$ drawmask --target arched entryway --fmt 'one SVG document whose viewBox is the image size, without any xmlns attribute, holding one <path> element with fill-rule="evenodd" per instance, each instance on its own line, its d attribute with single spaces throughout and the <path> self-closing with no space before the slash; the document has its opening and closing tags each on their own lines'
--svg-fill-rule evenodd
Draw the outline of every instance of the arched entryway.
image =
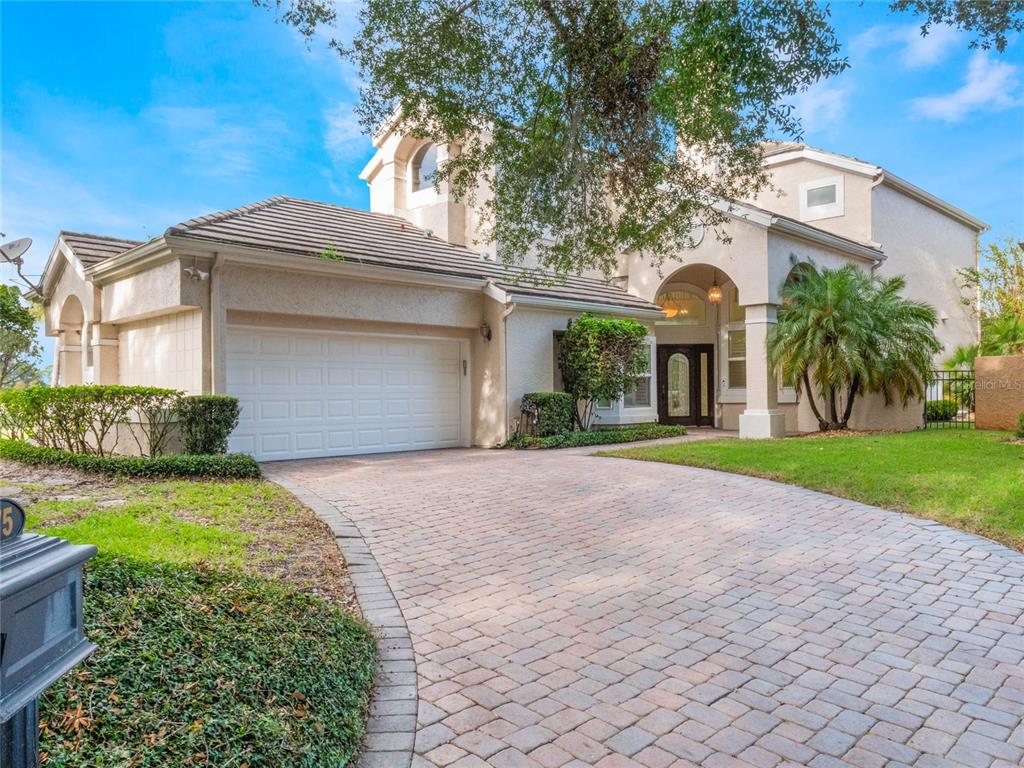
<svg viewBox="0 0 1024 768">
<path fill-rule="evenodd" d="M 663 281 L 654 299 L 666 316 L 655 324 L 657 347 L 658 414 L 660 422 L 695 426 L 732 427 L 728 406 L 733 405 L 740 410 L 745 399 L 745 314 L 736 285 L 728 274 L 714 266 L 706 264 L 692 264 L 677 270 Z"/>
<path fill-rule="evenodd" d="M 71 295 L 65 299 L 59 315 L 56 366 L 53 377 L 55 385 L 64 386 L 83 383 L 83 330 L 85 317 L 83 307 L 77 296 Z"/>
</svg>

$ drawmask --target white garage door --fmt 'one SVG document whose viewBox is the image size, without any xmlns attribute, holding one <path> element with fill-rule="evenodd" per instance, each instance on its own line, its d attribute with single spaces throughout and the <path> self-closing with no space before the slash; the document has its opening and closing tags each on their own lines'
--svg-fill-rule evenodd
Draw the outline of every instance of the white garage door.
<svg viewBox="0 0 1024 768">
<path fill-rule="evenodd" d="M 262 460 L 384 452 L 460 446 L 466 444 L 462 341 L 411 337 L 335 334 L 231 328 L 227 335 L 227 391 L 240 399 L 240 421 L 230 440 L 230 450 L 249 453 Z"/>
</svg>

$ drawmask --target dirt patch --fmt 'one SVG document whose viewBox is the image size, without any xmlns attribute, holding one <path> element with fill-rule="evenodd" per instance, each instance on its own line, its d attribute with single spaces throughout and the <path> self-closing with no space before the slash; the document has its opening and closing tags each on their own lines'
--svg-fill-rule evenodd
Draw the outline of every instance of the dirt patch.
<svg viewBox="0 0 1024 768">
<path fill-rule="evenodd" d="M 813 432 L 796 435 L 792 435 L 789 439 L 803 439 L 807 440 L 853 437 L 881 436 L 895 434 L 899 434 L 893 430 L 848 430 L 832 430 L 825 432 Z"/>
<path fill-rule="evenodd" d="M 275 492 L 267 495 L 274 514 L 256 514 L 242 517 L 234 527 L 253 538 L 245 569 L 262 577 L 283 581 L 356 612 L 358 607 L 343 557 L 328 526 L 284 489 L 274 486 Z M 145 496 L 137 491 L 160 481 L 124 481 L 60 469 L 27 466 L 8 461 L 0 461 L 0 493 L 28 505 L 44 501 L 82 502 L 71 506 L 58 518 L 49 518 L 48 524 L 72 523 L 93 513 L 107 511 L 127 503 L 137 503 Z M 203 524 L 213 524 L 211 520 L 191 509 L 177 509 L 172 506 L 170 512 L 176 519 Z"/>
</svg>

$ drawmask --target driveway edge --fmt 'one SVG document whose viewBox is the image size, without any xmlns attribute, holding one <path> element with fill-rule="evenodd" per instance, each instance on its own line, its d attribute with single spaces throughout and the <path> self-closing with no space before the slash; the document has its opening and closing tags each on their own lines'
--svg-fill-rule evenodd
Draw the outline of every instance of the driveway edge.
<svg viewBox="0 0 1024 768">
<path fill-rule="evenodd" d="M 409 768 L 412 762 L 417 720 L 418 695 L 416 664 L 409 630 L 399 605 L 379 566 L 357 526 L 340 512 L 336 506 L 302 486 L 274 473 L 264 471 L 265 478 L 285 488 L 329 526 L 346 563 L 348 572 L 365 619 L 373 626 L 377 640 L 377 666 L 374 691 L 366 731 L 366 736 L 357 768 Z"/>
</svg>

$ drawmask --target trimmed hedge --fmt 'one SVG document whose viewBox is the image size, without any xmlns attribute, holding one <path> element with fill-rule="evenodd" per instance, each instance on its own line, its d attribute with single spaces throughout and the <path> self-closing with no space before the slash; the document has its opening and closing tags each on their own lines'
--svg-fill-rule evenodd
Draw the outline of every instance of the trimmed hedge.
<svg viewBox="0 0 1024 768">
<path fill-rule="evenodd" d="M 260 467 L 253 457 L 246 454 L 164 455 L 153 457 L 131 456 L 101 456 L 94 454 L 84 454 L 37 446 L 15 440 L 0 440 L 0 458 L 35 466 L 50 466 L 111 476 L 145 478 L 193 478 L 250 479 L 262 477 Z"/>
<path fill-rule="evenodd" d="M 511 438 L 504 444 L 506 448 L 524 448 L 547 449 L 613 444 L 657 439 L 684 435 L 688 432 L 684 426 L 654 424 L 645 424 L 618 428 L 599 429 L 587 432 L 565 432 L 545 437 L 518 435 Z"/>
<path fill-rule="evenodd" d="M 51 686 L 40 699 L 41 747 L 48 755 L 45 766 L 56 768 L 95 768 L 99 766 L 161 766 L 165 768 L 220 766 L 259 768 L 337 766 L 352 765 L 362 739 L 373 683 L 375 645 L 372 630 L 341 607 L 265 578 L 206 568 L 154 564 L 100 554 L 85 566 L 85 633 L 100 647 L 87 661 Z"/>
<path fill-rule="evenodd" d="M 180 417 L 180 426 L 183 450 L 187 454 L 224 454 L 227 450 L 228 437 L 239 422 L 239 404 L 237 398 L 223 395 L 198 395 L 184 397 L 178 402 L 177 410 Z"/>
<path fill-rule="evenodd" d="M 532 419 L 533 433 L 537 436 L 544 437 L 572 431 L 575 404 L 572 396 L 564 392 L 534 392 L 523 395 L 521 405 L 521 412 L 524 419 Z"/>
<path fill-rule="evenodd" d="M 957 402 L 951 399 L 942 399 L 925 402 L 925 419 L 930 422 L 949 421 L 955 417 L 959 411 L 959 407 Z"/>
</svg>

